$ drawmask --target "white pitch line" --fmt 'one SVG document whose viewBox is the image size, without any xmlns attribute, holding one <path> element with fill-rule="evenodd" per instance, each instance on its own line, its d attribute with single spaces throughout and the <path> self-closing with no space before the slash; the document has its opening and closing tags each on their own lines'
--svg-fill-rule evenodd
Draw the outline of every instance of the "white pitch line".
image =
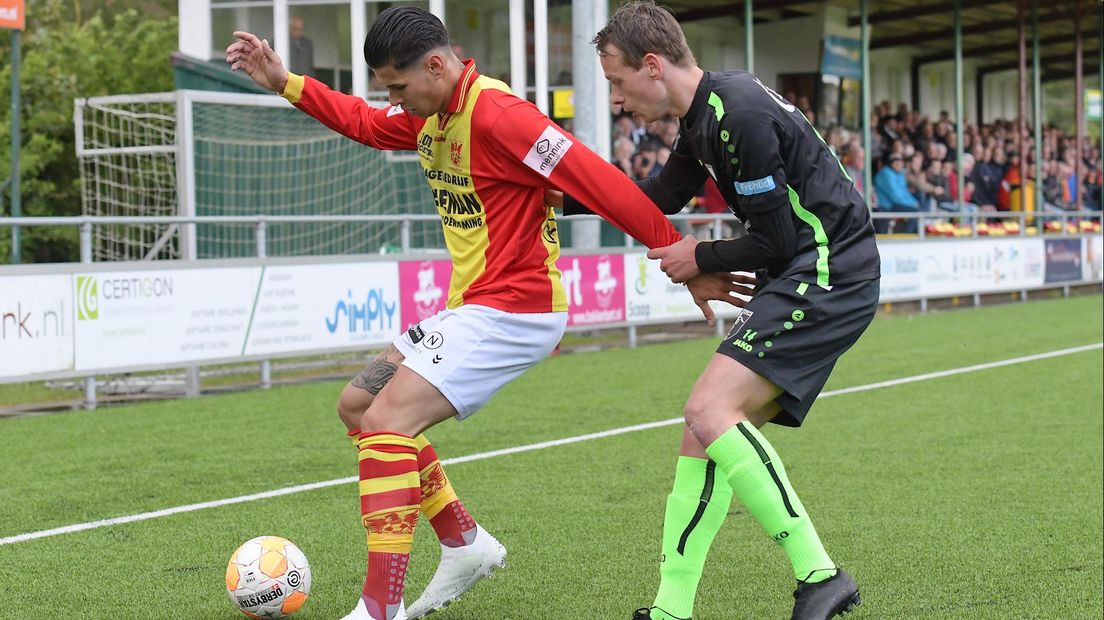
<svg viewBox="0 0 1104 620">
<path fill-rule="evenodd" d="M 253 494 L 181 506 L 155 511 L 83 523 L 0 538 L 0 546 L 110 526 L 131 523 L 211 508 L 220 507 L 357 482 L 359 477 L 352 476 L 342 478 L 294 486 Z M 1043 353 L 929 373 L 824 392 L 820 394 L 819 399 L 895 386 L 1063 356 L 1104 348 L 1104 342 Z M 560 446 L 683 423 L 682 417 L 618 428 L 571 437 L 445 459 L 441 461 L 443 465 L 459 464 Z"/>
</svg>

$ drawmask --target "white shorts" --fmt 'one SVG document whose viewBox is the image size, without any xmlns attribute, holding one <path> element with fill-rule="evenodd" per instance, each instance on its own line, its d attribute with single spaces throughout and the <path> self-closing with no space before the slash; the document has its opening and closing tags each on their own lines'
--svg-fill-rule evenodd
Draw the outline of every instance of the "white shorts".
<svg viewBox="0 0 1104 620">
<path fill-rule="evenodd" d="M 413 326 L 394 341 L 394 345 L 405 358 L 403 364 L 433 384 L 457 410 L 459 419 L 464 419 L 485 405 L 499 389 L 550 354 L 562 338 L 567 322 L 567 312 L 533 313 L 510 313 L 480 305 L 465 305 L 453 310 L 443 310 Z"/>
</svg>

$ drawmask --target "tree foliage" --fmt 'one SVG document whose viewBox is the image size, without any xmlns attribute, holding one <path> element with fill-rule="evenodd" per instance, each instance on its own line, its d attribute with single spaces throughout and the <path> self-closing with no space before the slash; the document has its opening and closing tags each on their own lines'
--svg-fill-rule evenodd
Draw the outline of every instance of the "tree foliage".
<svg viewBox="0 0 1104 620">
<path fill-rule="evenodd" d="M 22 35 L 20 77 L 20 104 L 21 126 L 20 172 L 23 215 L 32 216 L 78 215 L 81 211 L 80 184 L 73 123 L 74 98 L 104 95 L 168 91 L 173 89 L 173 73 L 170 56 L 177 44 L 177 19 L 165 10 L 172 4 L 163 0 L 141 2 L 60 0 L 38 0 L 28 4 L 27 29 Z M 76 229 L 24 228 L 23 257 L 28 262 L 51 262 L 77 259 Z M 12 70 L 10 33 L 0 30 L 0 180 L 11 176 L 10 146 L 12 125 L 10 90 Z M 10 235 L 5 228 L 0 236 L 0 263 L 10 258 Z M 5 191 L 3 215 L 10 215 L 10 202 Z"/>
</svg>

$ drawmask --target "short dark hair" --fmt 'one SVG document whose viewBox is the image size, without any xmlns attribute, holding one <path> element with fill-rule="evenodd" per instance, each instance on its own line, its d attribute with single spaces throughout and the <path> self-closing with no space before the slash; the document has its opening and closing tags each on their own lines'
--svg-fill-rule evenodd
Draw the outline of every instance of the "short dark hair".
<svg viewBox="0 0 1104 620">
<path fill-rule="evenodd" d="M 364 44 L 364 56 L 368 65 L 373 68 L 390 67 L 400 71 L 409 67 L 422 58 L 428 51 L 449 45 L 449 35 L 443 24 L 436 16 L 421 8 L 406 6 L 399 6 L 386 9 L 380 14 L 368 32 Z"/>
<path fill-rule="evenodd" d="M 653 0 L 635 0 L 621 6 L 591 41 L 600 55 L 608 54 L 606 47 L 611 44 L 621 51 L 625 65 L 635 70 L 640 70 L 646 53 L 653 53 L 665 57 L 679 67 L 689 67 L 695 64 L 694 56 L 687 43 L 681 27 L 670 10 L 656 5 Z"/>
</svg>

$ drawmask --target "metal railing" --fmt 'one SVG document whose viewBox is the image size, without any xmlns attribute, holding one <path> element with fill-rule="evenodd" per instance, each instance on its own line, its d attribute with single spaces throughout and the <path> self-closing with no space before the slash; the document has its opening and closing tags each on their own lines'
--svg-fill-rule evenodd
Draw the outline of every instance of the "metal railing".
<svg viewBox="0 0 1104 620">
<path fill-rule="evenodd" d="M 78 227 L 79 231 L 80 263 L 91 263 L 93 254 L 93 234 L 95 226 L 147 224 L 185 226 L 199 224 L 253 224 L 254 236 L 258 257 L 266 256 L 267 252 L 267 226 L 272 224 L 317 223 L 400 223 L 401 227 L 398 247 L 404 252 L 410 251 L 411 229 L 413 222 L 426 221 L 440 221 L 439 216 L 434 214 L 409 214 L 405 215 L 323 215 L 277 216 L 256 215 L 252 216 L 96 216 L 0 218 L 0 228 L 9 227 L 29 228 L 34 227 Z"/>
<path fill-rule="evenodd" d="M 61 227 L 79 227 L 80 263 L 93 263 L 93 234 L 95 226 L 149 224 L 185 226 L 199 224 L 249 224 L 253 225 L 256 257 L 267 256 L 267 227 L 271 224 L 319 223 L 400 223 L 400 237 L 394 245 L 403 253 L 418 252 L 418 248 L 411 248 L 411 229 L 414 222 L 429 222 L 440 221 L 437 214 L 408 214 L 404 215 L 316 215 L 190 216 L 101 216 L 0 218 L 0 228 Z M 911 233 L 893 233 L 895 237 L 910 235 L 920 238 L 951 235 L 933 233 L 927 230 L 928 224 L 955 223 L 961 233 L 965 226 L 970 237 L 986 236 L 992 232 L 991 222 L 1015 222 L 1019 229 L 1005 229 L 997 234 L 1005 235 L 1097 233 L 1101 231 L 1102 215 L 1099 211 L 1039 212 L 889 212 L 875 211 L 871 215 L 877 227 L 879 222 L 916 222 L 916 231 Z M 736 222 L 729 213 L 681 213 L 668 217 L 677 224 L 708 223 L 713 238 L 724 238 L 725 227 Z M 597 220 L 597 216 L 576 216 L 563 221 L 567 222 L 586 219 Z M 625 245 L 630 247 L 635 244 L 631 236 L 625 235 Z M 1096 228 L 1081 229 L 1082 222 L 1088 222 Z M 1047 223 L 1057 223 L 1057 230 L 1048 230 Z"/>
<path fill-rule="evenodd" d="M 1102 212 L 1082 210 L 1055 212 L 1049 211 L 1035 212 L 1013 211 L 979 212 L 938 211 L 916 212 L 892 212 L 878 211 L 872 212 L 871 216 L 875 223 L 900 221 L 909 222 L 915 220 L 917 224 L 915 231 L 910 233 L 892 233 L 896 235 L 911 234 L 919 238 L 933 236 L 927 229 L 928 223 L 955 223 L 960 229 L 964 226 L 968 228 L 969 236 L 975 237 L 987 235 L 992 227 L 983 225 L 999 222 L 1003 224 L 1009 222 L 1018 224 L 1018 231 L 1005 230 L 1002 234 L 1006 235 L 1073 234 L 1101 232 Z M 1088 222 L 1096 225 L 1095 229 L 1069 231 L 1069 225 L 1076 223 L 1079 227 L 1081 222 Z M 1058 230 L 1047 230 L 1047 223 L 1058 223 Z M 942 237 L 947 235 L 934 235 Z M 1031 232 L 1033 226 L 1035 231 Z"/>
</svg>

